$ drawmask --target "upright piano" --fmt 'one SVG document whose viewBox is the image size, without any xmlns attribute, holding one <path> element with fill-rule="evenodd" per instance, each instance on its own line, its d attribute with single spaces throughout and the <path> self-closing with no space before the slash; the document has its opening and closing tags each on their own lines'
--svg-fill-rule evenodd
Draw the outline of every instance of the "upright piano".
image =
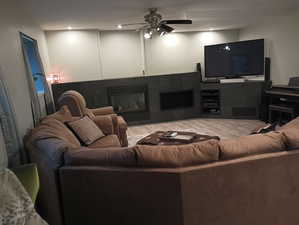
<svg viewBox="0 0 299 225">
<path fill-rule="evenodd" d="M 272 106 L 275 106 L 289 108 L 294 110 L 295 114 L 294 116 L 298 116 L 299 108 L 299 77 L 293 77 L 292 79 L 291 77 L 288 85 L 274 85 L 269 89 L 265 90 L 265 93 L 267 98 L 267 102 L 268 108 Z M 269 115 L 271 112 L 268 111 Z M 271 117 L 270 114 L 269 117 Z M 271 122 L 273 121 L 268 121 Z"/>
</svg>

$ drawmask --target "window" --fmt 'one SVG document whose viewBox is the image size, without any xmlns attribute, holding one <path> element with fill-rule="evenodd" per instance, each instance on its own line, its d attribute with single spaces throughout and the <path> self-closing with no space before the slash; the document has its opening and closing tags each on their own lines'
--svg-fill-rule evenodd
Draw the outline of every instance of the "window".
<svg viewBox="0 0 299 225">
<path fill-rule="evenodd" d="M 52 98 L 46 79 L 43 67 L 39 53 L 38 48 L 37 41 L 26 35 L 21 32 L 21 38 L 24 57 L 27 68 L 28 81 L 29 89 L 31 93 L 31 102 L 33 114 L 33 119 L 36 126 L 40 118 L 54 112 L 54 106 Z"/>
</svg>

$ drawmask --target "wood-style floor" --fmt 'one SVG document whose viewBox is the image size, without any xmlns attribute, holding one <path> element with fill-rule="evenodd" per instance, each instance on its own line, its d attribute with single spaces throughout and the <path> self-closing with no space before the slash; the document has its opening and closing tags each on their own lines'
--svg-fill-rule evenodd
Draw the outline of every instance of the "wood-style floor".
<svg viewBox="0 0 299 225">
<path fill-rule="evenodd" d="M 209 119 L 202 118 L 198 119 L 194 119 L 177 121 L 143 125 L 131 126 L 128 129 L 128 137 L 130 146 L 134 145 L 137 141 L 149 134 L 153 132 L 161 130 L 164 131 L 172 130 L 179 131 L 190 131 L 198 133 L 212 135 L 216 135 L 223 139 L 232 138 L 236 137 L 250 134 L 251 131 L 257 127 L 264 125 L 264 122 L 256 120 L 250 120 L 228 119 Z"/>
</svg>

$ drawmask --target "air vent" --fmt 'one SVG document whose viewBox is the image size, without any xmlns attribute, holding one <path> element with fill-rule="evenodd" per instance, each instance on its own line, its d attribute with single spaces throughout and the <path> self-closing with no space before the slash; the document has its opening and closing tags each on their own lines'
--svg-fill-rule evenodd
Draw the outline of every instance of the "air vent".
<svg viewBox="0 0 299 225">
<path fill-rule="evenodd" d="M 257 112 L 257 109 L 254 107 L 233 107 L 232 110 L 232 115 L 237 117 L 244 116 L 244 117 L 247 116 L 253 117 L 256 116 Z"/>
</svg>

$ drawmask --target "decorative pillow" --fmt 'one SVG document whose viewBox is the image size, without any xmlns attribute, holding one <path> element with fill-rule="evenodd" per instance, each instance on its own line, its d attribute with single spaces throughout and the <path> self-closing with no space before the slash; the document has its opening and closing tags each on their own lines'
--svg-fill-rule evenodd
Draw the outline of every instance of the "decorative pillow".
<svg viewBox="0 0 299 225">
<path fill-rule="evenodd" d="M 259 127 L 255 129 L 250 133 L 253 134 L 258 134 L 267 133 L 273 131 L 275 131 L 277 123 L 276 122 L 271 124 L 269 123 L 261 127 Z"/>
<path fill-rule="evenodd" d="M 70 128 L 76 135 L 85 145 L 89 145 L 91 144 L 100 138 L 105 136 L 99 127 L 87 116 L 86 116 L 82 118 L 81 119 L 69 122 L 67 122 L 67 123 Z"/>
<path fill-rule="evenodd" d="M 283 133 L 279 132 L 271 132 L 264 134 L 259 134 L 244 136 L 238 138 L 225 140 L 221 140 L 219 143 L 220 147 L 220 159 L 229 159 L 247 156 L 251 155 L 282 151 L 286 149 L 286 139 Z"/>
<path fill-rule="evenodd" d="M 150 167 L 170 168 L 177 167 L 189 166 L 193 165 L 197 165 L 214 161 L 217 161 L 219 158 L 219 149 L 218 140 L 209 140 L 207 141 L 199 142 L 191 144 L 183 145 L 161 146 L 137 145 L 134 148 L 137 158 L 137 163 L 139 166 Z"/>
<path fill-rule="evenodd" d="M 294 128 L 283 129 L 282 131 L 284 134 L 286 138 L 286 142 L 287 148 L 288 150 L 292 150 L 299 149 L 299 128 L 298 128 L 292 127 Z"/>
</svg>

